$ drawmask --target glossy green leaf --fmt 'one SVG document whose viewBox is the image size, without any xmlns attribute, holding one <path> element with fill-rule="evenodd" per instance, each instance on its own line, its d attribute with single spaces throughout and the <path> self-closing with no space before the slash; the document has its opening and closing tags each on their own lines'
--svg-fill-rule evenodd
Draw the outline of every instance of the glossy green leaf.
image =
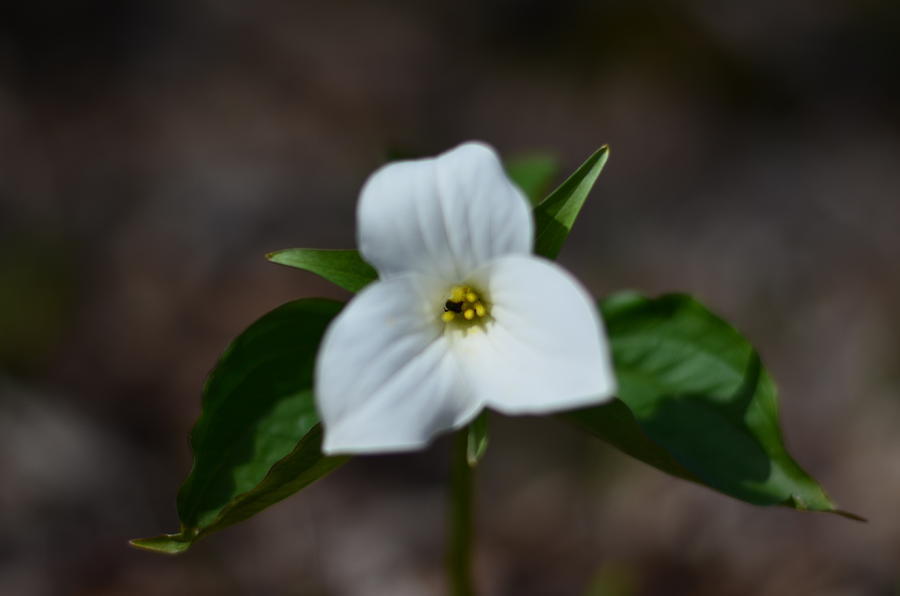
<svg viewBox="0 0 900 596">
<path fill-rule="evenodd" d="M 294 248 L 281 250 L 267 254 L 267 259 L 275 263 L 309 271 L 322 277 L 351 292 L 357 292 L 377 278 L 377 273 L 373 267 L 364 261 L 356 250 L 335 250 Z"/>
<path fill-rule="evenodd" d="M 564 413 L 562 416 L 588 432 L 604 440 L 625 453 L 669 474 L 683 479 L 699 482 L 701 481 L 677 461 L 674 456 L 647 436 L 629 408 L 620 399 L 616 398 L 599 406 Z"/>
<path fill-rule="evenodd" d="M 467 428 L 467 461 L 469 466 L 475 468 L 486 452 L 488 444 L 488 410 L 484 410 L 481 414 L 474 419 Z"/>
<path fill-rule="evenodd" d="M 673 475 L 692 480 L 742 500 L 759 505 L 783 504 L 801 510 L 840 512 L 817 483 L 792 459 L 785 447 L 779 425 L 776 389 L 755 350 L 735 329 L 687 295 L 667 295 L 653 300 L 629 292 L 606 299 L 601 305 L 611 344 L 621 401 L 568 414 L 568 418 L 631 455 Z"/>
<path fill-rule="evenodd" d="M 514 158 L 506 162 L 505 167 L 508 175 L 523 191 L 533 206 L 541 202 L 550 188 L 551 183 L 558 173 L 559 169 L 558 160 L 552 156 L 535 154 Z"/>
<path fill-rule="evenodd" d="M 179 533 L 132 541 L 134 546 L 166 553 L 181 553 L 200 537 L 247 518 L 319 478 L 344 462 L 346 458 L 324 457 L 320 451 L 321 431 L 313 397 L 313 369 L 319 342 L 327 326 L 343 305 L 337 302 L 319 299 L 304 299 L 288 303 L 263 316 L 236 338 L 224 353 L 205 385 L 201 415 L 190 434 L 194 455 L 193 469 L 179 492 L 177 502 L 181 528 Z"/>
<path fill-rule="evenodd" d="M 603 146 L 594 153 L 565 181 L 534 209 L 536 234 L 534 253 L 550 259 L 555 259 L 564 243 L 588 195 L 608 158 L 609 150 L 607 146 Z"/>
<path fill-rule="evenodd" d="M 253 489 L 233 500 L 217 515 L 214 525 L 216 530 L 244 520 L 275 503 L 295 493 L 349 460 L 346 456 L 324 457 L 320 450 L 323 432 L 321 425 L 317 424 L 301 439 L 291 453 L 274 464 L 267 475 Z"/>
</svg>

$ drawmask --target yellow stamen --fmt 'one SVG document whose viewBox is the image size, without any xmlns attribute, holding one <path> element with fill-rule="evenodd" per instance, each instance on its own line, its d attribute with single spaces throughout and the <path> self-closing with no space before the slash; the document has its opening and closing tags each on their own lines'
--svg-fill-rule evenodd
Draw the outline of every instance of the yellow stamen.
<svg viewBox="0 0 900 596">
<path fill-rule="evenodd" d="M 440 316 L 442 321 L 455 327 L 460 326 L 467 330 L 474 326 L 483 325 L 486 321 L 480 320 L 489 317 L 490 309 L 489 303 L 481 300 L 477 291 L 472 287 L 465 285 L 458 285 L 450 288 L 449 294 L 443 305 L 443 311 Z"/>
</svg>

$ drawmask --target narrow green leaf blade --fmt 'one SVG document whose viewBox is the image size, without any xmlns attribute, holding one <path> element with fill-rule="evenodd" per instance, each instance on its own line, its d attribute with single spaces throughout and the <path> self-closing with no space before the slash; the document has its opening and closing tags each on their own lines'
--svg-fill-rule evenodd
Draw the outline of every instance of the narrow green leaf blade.
<svg viewBox="0 0 900 596">
<path fill-rule="evenodd" d="M 292 248 L 277 251 L 267 254 L 266 258 L 272 262 L 308 271 L 326 279 L 351 292 L 357 292 L 377 278 L 377 273 L 373 267 L 364 261 L 356 250 L 339 250 Z"/>
<path fill-rule="evenodd" d="M 739 499 L 758 505 L 783 504 L 797 509 L 840 513 L 821 487 L 791 457 L 785 447 L 779 426 L 776 390 L 756 351 L 736 330 L 688 295 L 667 295 L 653 300 L 629 292 L 606 299 L 601 306 L 608 330 L 619 387 L 619 397 L 630 413 L 613 403 L 568 414 L 569 419 L 630 454 L 670 474 L 692 480 Z"/>
<path fill-rule="evenodd" d="M 609 150 L 607 146 L 603 146 L 594 153 L 565 181 L 534 209 L 535 223 L 535 253 L 550 259 L 555 259 L 563 245 L 588 195 L 608 158 Z"/>
<path fill-rule="evenodd" d="M 185 550 L 200 537 L 247 518 L 326 474 L 346 460 L 326 457 L 320 451 L 321 431 L 313 397 L 313 371 L 318 345 L 325 330 L 342 306 L 340 302 L 318 299 L 304 299 L 287 303 L 257 320 L 232 342 L 209 377 L 204 388 L 202 412 L 191 434 L 194 462 L 193 469 L 179 492 L 177 501 L 181 533 L 131 541 L 136 547 L 174 554 Z"/>
<path fill-rule="evenodd" d="M 467 461 L 469 466 L 475 468 L 486 452 L 488 444 L 488 411 L 484 410 L 467 428 Z"/>
<path fill-rule="evenodd" d="M 508 175 L 523 191 L 533 206 L 541 202 L 550 188 L 550 184 L 559 172 L 558 160 L 551 155 L 534 154 L 514 158 L 507 161 L 505 167 Z"/>
<path fill-rule="evenodd" d="M 129 544 L 140 549 L 158 553 L 172 555 L 184 553 L 191 545 L 190 540 L 186 539 L 180 534 L 166 534 L 149 538 L 134 539 L 129 541 Z"/>
</svg>

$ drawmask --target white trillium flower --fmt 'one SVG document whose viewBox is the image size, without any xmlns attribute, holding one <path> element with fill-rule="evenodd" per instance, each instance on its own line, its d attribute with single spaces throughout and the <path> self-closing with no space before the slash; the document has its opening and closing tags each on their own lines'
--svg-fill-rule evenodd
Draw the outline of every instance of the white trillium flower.
<svg viewBox="0 0 900 596">
<path fill-rule="evenodd" d="M 485 406 L 507 414 L 538 414 L 603 403 L 616 389 L 604 329 L 592 299 L 574 278 L 555 263 L 532 255 L 534 224 L 527 199 L 507 177 L 494 149 L 480 143 L 466 143 L 437 157 L 389 164 L 376 171 L 364 185 L 357 209 L 358 243 L 362 256 L 377 269 L 380 277 L 350 301 L 326 331 L 317 360 L 315 386 L 318 407 L 325 431 L 323 450 L 327 454 L 401 451 L 422 448 L 438 433 L 467 425 Z"/>
</svg>

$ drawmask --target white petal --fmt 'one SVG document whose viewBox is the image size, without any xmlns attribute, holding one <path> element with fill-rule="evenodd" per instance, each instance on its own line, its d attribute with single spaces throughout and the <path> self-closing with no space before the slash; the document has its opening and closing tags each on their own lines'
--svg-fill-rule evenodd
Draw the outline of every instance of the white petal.
<svg viewBox="0 0 900 596">
<path fill-rule="evenodd" d="M 489 147 L 480 143 L 466 143 L 435 158 L 399 162 L 387 165 L 374 173 L 363 187 L 357 211 L 359 248 L 363 256 L 385 277 L 408 271 L 418 271 L 455 281 L 465 278 L 473 270 L 502 255 L 531 253 L 533 238 L 533 225 L 531 211 L 524 195 L 508 178 L 496 153 Z"/>
<path fill-rule="evenodd" d="M 585 406 L 606 401 L 615 393 L 615 380 L 604 329 L 595 305 L 587 293 L 573 277 L 555 263 L 531 256 L 511 256 L 500 259 L 473 275 L 472 283 L 482 290 L 491 303 L 492 322 L 485 332 L 458 338 L 454 346 L 462 361 L 474 390 L 487 405 L 505 413 L 542 413 Z"/>
<path fill-rule="evenodd" d="M 481 409 L 459 369 L 459 363 L 452 353 L 439 318 L 445 286 L 424 276 L 406 275 L 373 283 L 354 298 L 332 323 L 326 333 L 318 356 L 315 381 L 317 404 L 325 432 L 323 447 L 325 453 L 369 453 L 415 449 L 425 446 L 436 433 L 465 424 Z"/>
</svg>

